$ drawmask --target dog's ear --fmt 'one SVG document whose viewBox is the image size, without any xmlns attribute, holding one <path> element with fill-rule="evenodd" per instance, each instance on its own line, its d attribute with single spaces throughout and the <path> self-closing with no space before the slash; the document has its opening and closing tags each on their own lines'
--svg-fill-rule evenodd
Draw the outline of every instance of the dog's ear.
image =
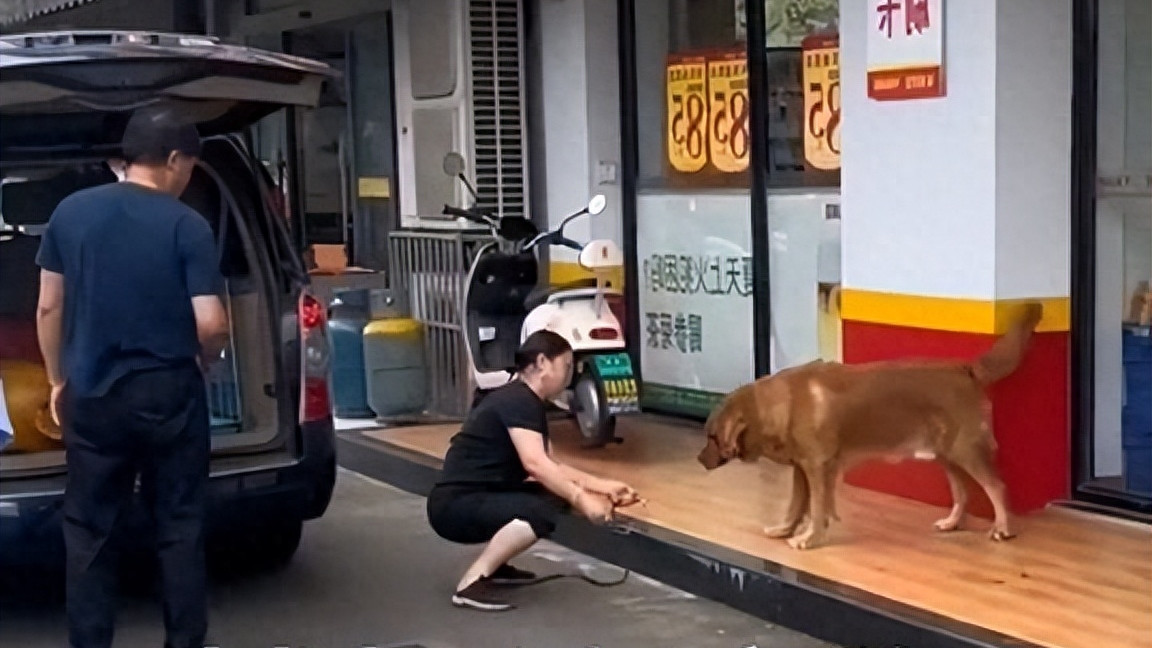
<svg viewBox="0 0 1152 648">
<path fill-rule="evenodd" d="M 734 418 L 739 418 L 739 425 L 734 430 L 735 434 L 733 439 L 734 443 L 730 456 L 737 457 L 743 461 L 754 462 L 761 456 L 760 431 L 760 418 L 757 405 L 757 385 L 753 383 L 734 394 L 733 408 L 736 412 Z"/>
<path fill-rule="evenodd" d="M 706 423 L 706 429 L 709 435 L 714 436 L 720 455 L 727 460 L 738 456 L 740 447 L 740 439 L 746 428 L 746 423 L 742 415 L 742 408 L 740 404 L 743 397 L 745 388 L 741 387 L 729 394 L 717 409 L 713 411 Z"/>
</svg>

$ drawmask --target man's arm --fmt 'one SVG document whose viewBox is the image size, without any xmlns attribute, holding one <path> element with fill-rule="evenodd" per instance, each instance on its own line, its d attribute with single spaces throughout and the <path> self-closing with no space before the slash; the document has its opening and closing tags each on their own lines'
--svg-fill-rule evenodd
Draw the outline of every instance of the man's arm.
<svg viewBox="0 0 1152 648">
<path fill-rule="evenodd" d="M 40 290 L 37 312 L 37 332 L 40 349 L 45 361 L 45 368 L 50 384 L 55 387 L 62 385 L 65 379 L 60 364 L 60 352 L 62 340 L 62 327 L 64 304 L 64 276 L 58 272 L 41 269 Z"/>
<path fill-rule="evenodd" d="M 200 360 L 205 363 L 217 358 L 226 345 L 229 337 L 229 323 L 227 313 L 219 296 L 222 292 L 223 280 L 218 269 L 218 253 L 212 230 L 199 214 L 190 213 L 180 222 L 179 239 L 187 290 L 190 297 L 196 323 L 198 340 L 201 348 Z"/>
<path fill-rule="evenodd" d="M 219 297 L 212 295 L 198 295 L 191 298 L 197 329 L 197 334 L 201 349 L 201 355 L 202 363 L 217 358 L 228 342 L 229 334 L 229 324 L 227 314 Z"/>
</svg>

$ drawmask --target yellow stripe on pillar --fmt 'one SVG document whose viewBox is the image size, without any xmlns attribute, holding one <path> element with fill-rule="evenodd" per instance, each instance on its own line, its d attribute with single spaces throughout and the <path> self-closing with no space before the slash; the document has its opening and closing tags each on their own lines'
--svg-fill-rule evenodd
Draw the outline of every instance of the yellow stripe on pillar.
<svg viewBox="0 0 1152 648">
<path fill-rule="evenodd" d="M 981 300 L 922 296 L 851 289 L 843 289 L 841 293 L 841 316 L 843 320 L 930 330 L 996 335 L 1008 330 L 1025 304 L 1038 301 L 1044 306 L 1044 314 L 1037 330 L 1048 332 L 1067 332 L 1070 327 L 1070 301 L 1067 297 L 1000 300 Z"/>
</svg>

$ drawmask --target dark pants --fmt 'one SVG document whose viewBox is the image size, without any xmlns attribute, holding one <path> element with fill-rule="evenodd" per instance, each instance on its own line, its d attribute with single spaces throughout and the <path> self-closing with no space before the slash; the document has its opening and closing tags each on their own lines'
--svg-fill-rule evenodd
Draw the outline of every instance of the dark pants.
<svg viewBox="0 0 1152 648">
<path fill-rule="evenodd" d="M 475 486 L 437 485 L 430 492 L 425 505 L 430 525 L 439 536 L 450 541 L 465 544 L 487 543 L 501 529 L 513 520 L 519 519 L 529 523 L 537 538 L 547 538 L 554 531 L 559 517 L 569 509 L 566 502 L 535 481 L 509 486 Z"/>
<path fill-rule="evenodd" d="M 106 648 L 111 646 L 114 629 L 119 551 L 117 539 L 132 503 L 136 479 L 139 474 L 141 498 L 154 523 L 161 576 L 167 648 L 203 647 L 208 622 L 204 546 L 204 515 L 210 448 L 210 429 L 203 377 L 195 364 L 132 373 L 118 381 L 101 397 L 74 398 L 65 393 L 62 406 L 68 474 L 63 523 L 67 560 L 67 612 L 71 648 Z"/>
</svg>

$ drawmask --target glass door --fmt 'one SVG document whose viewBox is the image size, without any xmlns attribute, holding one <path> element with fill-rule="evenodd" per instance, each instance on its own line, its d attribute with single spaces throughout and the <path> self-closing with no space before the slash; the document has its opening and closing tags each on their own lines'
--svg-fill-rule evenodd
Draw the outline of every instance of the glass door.
<svg viewBox="0 0 1152 648">
<path fill-rule="evenodd" d="M 1145 0 L 1097 0 L 1095 199 L 1094 203 L 1095 259 L 1092 394 L 1093 402 L 1089 460 L 1082 465 L 1091 471 L 1081 479 L 1081 489 L 1114 494 L 1133 502 L 1152 500 L 1152 337 L 1148 336 L 1152 322 L 1152 109 L 1152 4 Z"/>
</svg>

